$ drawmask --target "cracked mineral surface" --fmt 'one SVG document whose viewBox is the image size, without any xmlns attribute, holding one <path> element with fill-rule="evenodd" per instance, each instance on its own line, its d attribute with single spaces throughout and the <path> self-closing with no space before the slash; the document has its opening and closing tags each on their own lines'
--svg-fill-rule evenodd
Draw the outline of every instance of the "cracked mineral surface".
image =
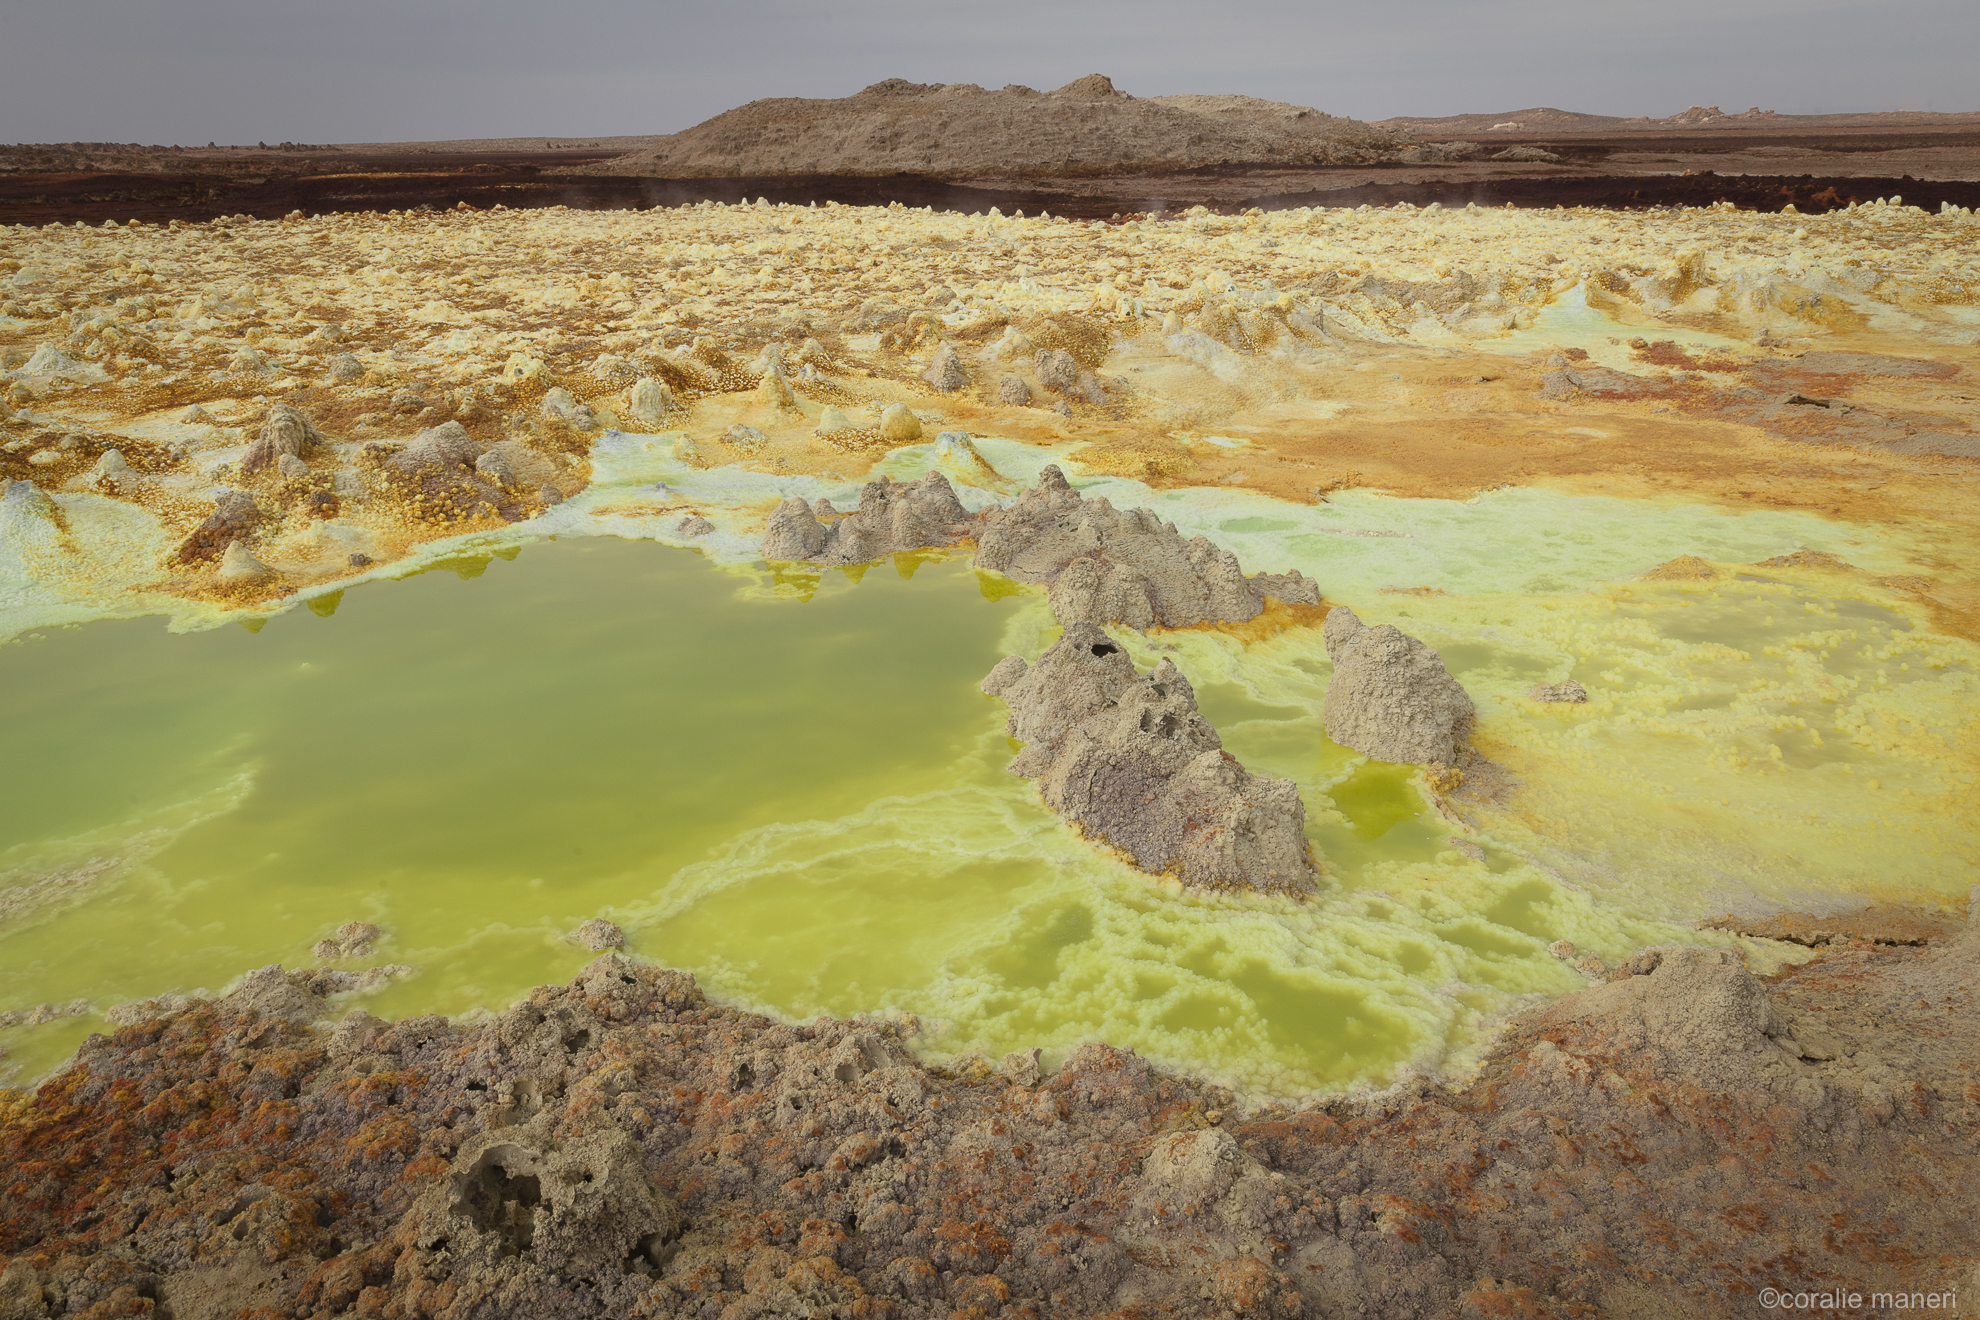
<svg viewBox="0 0 1980 1320">
<path fill-rule="evenodd" d="M 1971 213 L 1888 200 L 1822 215 L 1373 208 L 1066 219 L 758 202 L 613 213 L 480 210 L 0 231 L 0 728 L 0 1066 L 21 1090 L 0 1091 L 0 1315 L 972 1315 L 1736 1315 L 1813 1280 L 1974 1296 L 1973 936 L 1962 905 L 1980 870 L 1975 484 L 1980 482 L 1980 232 Z M 1313 864 L 1310 896 L 1190 885 L 1081 837 L 1006 766 L 1005 711 L 974 687 L 1000 655 L 1035 664 L 1073 630 L 1104 627 L 1134 674 L 1172 675 L 1250 784 L 1279 785 Z"/>
</svg>

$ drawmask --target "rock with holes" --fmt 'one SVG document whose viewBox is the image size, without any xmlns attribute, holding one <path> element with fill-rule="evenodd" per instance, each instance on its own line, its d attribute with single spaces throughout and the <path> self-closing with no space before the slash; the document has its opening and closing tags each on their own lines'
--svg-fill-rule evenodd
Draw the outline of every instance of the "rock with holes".
<svg viewBox="0 0 1980 1320">
<path fill-rule="evenodd" d="M 1028 406 L 1032 400 L 1031 388 L 1021 377 L 1014 374 L 1006 374 L 999 380 L 998 393 L 999 401 L 1007 405 L 1016 406 Z"/>
<path fill-rule="evenodd" d="M 884 476 L 863 486 L 857 511 L 824 526 L 814 511 L 797 498 L 782 501 L 772 515 L 761 547 L 765 559 L 841 565 L 871 562 L 895 553 L 952 545 L 975 532 L 976 522 L 960 503 L 946 477 L 937 472 L 903 484 Z"/>
<path fill-rule="evenodd" d="M 982 690 L 1005 701 L 1010 710 L 1007 732 L 1027 745 L 1010 766 L 1011 773 L 1036 781 L 1046 805 L 1150 874 L 1171 874 L 1190 886 L 1212 890 L 1247 890 L 1304 898 L 1317 890 L 1317 872 L 1305 834 L 1304 808 L 1293 780 L 1254 777 L 1223 748 L 1220 737 L 1198 711 L 1191 685 L 1166 657 L 1150 675 L 1139 675 L 1118 643 L 1092 623 L 1073 623 L 1034 665 L 1008 656 L 985 679 Z"/>
<path fill-rule="evenodd" d="M 1475 706 L 1433 649 L 1389 624 L 1365 627 L 1347 607 L 1336 607 L 1328 613 L 1322 637 L 1335 669 L 1324 699 L 1323 718 L 1328 738 L 1378 760 L 1407 763 L 1453 765 L 1463 758 L 1466 742 L 1476 724 Z"/>
<path fill-rule="evenodd" d="M 1202 537 L 1186 538 L 1146 507 L 1117 511 L 1105 497 L 1088 501 L 1068 485 L 1060 468 L 1048 464 L 1035 487 L 1008 508 L 988 513 L 973 564 L 1024 581 L 1048 585 L 1052 608 L 1060 622 L 1120 623 L 1141 630 L 1153 626 L 1180 627 L 1212 622 L 1243 622 L 1263 611 L 1265 594 L 1305 603 L 1317 603 L 1318 587 L 1295 572 L 1247 580 L 1234 554 Z"/>
<path fill-rule="evenodd" d="M 411 1249 L 398 1261 L 397 1272 L 410 1291 L 445 1303 L 448 1314 L 501 1316 L 541 1314 L 542 1295 L 564 1293 L 579 1284 L 591 1295 L 597 1313 L 625 1314 L 651 1284 L 650 1273 L 682 1226 L 677 1204 L 657 1196 L 646 1178 L 639 1144 L 617 1127 L 555 1138 L 532 1127 L 485 1132 L 462 1145 L 445 1174 L 421 1196 L 407 1216 Z"/>
<path fill-rule="evenodd" d="M 327 442 L 308 416 L 288 403 L 276 403 L 271 407 L 258 436 L 243 456 L 240 466 L 243 474 L 252 474 L 267 468 L 278 466 L 282 456 L 302 460 L 324 448 Z"/>
</svg>

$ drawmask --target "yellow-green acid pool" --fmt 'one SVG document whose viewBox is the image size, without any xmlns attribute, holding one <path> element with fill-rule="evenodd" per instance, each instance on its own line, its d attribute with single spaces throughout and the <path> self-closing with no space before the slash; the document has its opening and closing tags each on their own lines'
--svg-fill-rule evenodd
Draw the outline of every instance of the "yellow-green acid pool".
<svg viewBox="0 0 1980 1320">
<path fill-rule="evenodd" d="M 592 915 L 619 921 L 638 955 L 692 971 L 715 997 L 789 1016 L 914 1013 L 931 1053 L 1065 1050 L 1098 1038 L 1264 1097 L 1393 1080 L 1404 1069 L 1461 1067 L 1499 1015 L 1586 982 L 1545 948 L 1563 937 L 1612 959 L 1653 941 L 1708 938 L 1681 925 L 1717 909 L 1893 888 L 1950 893 L 1975 853 L 1973 827 L 1942 809 L 1971 750 L 1948 749 L 1936 773 L 1911 733 L 1878 740 L 1881 685 L 1928 684 L 1887 700 L 1892 717 L 1955 730 L 1974 695 L 1959 646 L 1927 641 L 1896 615 L 1777 581 L 1619 587 L 1547 597 L 1380 597 L 1387 614 L 1440 647 L 1481 706 L 1480 742 L 1524 785 L 1509 807 L 1441 817 L 1409 768 L 1372 763 L 1325 740 L 1317 713 L 1330 671 L 1316 627 L 1246 642 L 1214 632 L 1124 638 L 1142 667 L 1172 652 L 1231 750 L 1255 770 L 1298 780 L 1327 877 L 1315 902 L 1205 898 L 1139 874 L 1076 838 L 1009 774 L 1003 708 L 975 686 L 1002 653 L 1037 655 L 1055 634 L 1042 598 L 948 560 L 774 583 L 653 544 L 587 537 L 362 588 L 264 625 L 171 636 L 155 621 L 96 623 L 0 647 L 0 894 L 36 883 L 47 900 L 0 921 L 0 1011 L 87 997 L 95 1008 L 225 982 L 265 963 L 311 964 L 310 946 L 344 920 L 370 920 L 388 932 L 369 961 L 418 969 L 359 1003 L 382 1015 L 498 1009 L 589 958 L 564 936 Z M 92 1015 L 0 1035 L 18 1080 L 55 1066 L 102 1018 Z M 1595 693 L 1587 707 L 1539 707 L 1524 692 L 1572 672 Z M 1925 791 L 1881 817 L 1857 789 L 1872 781 Z M 1909 840 L 1915 864 L 1904 878 L 1887 854 Z"/>
</svg>

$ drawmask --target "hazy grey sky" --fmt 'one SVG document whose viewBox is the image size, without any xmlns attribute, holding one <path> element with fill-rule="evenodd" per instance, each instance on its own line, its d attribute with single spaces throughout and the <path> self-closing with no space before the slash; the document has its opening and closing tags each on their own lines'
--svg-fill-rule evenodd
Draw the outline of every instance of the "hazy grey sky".
<svg viewBox="0 0 1980 1320">
<path fill-rule="evenodd" d="M 1491 4 L 1471 0 L 1151 0 L 1106 4 L 1067 0 L 946 3 L 942 0 L 713 0 L 695 5 L 634 0 L 458 3 L 454 0 L 7 0 L 0 8 L 0 141 L 315 142 L 667 133 L 759 96 L 842 96 L 883 77 L 1051 87 L 1099 71 L 1131 93 L 1242 92 L 1369 119 L 1546 106 L 1613 114 L 1669 114 L 1694 103 L 1801 113 L 1856 109 L 1980 110 L 1980 0 L 1530 0 Z"/>
</svg>

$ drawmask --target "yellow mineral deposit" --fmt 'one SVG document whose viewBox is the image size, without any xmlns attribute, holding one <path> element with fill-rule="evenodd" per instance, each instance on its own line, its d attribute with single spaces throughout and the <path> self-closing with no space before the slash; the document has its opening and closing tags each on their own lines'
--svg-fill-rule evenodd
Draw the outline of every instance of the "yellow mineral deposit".
<svg viewBox="0 0 1980 1320">
<path fill-rule="evenodd" d="M 598 914 L 623 926 L 636 953 L 692 970 L 718 996 L 790 1016 L 913 1013 L 933 1054 L 1111 1042 L 1265 1097 L 1466 1067 L 1505 1012 L 1583 983 L 1587 969 L 1548 954 L 1560 939 L 1611 962 L 1727 911 L 1836 911 L 1875 898 L 1950 907 L 1978 880 L 1980 462 L 1980 222 L 1891 202 L 1811 217 L 1730 211 L 1305 210 L 1092 222 L 824 205 L 371 215 L 0 231 L 0 465 L 0 728 L 0 1009 L 18 1075 L 49 1069 L 119 1004 L 218 984 L 269 961 L 295 964 L 343 921 L 381 926 L 364 1003 L 379 1013 L 497 1009 L 588 957 L 566 934 Z M 936 553 L 824 574 L 758 557 L 765 520 L 783 498 L 855 508 L 863 481 L 943 472 L 971 512 L 1009 500 L 1051 461 L 1082 489 L 1228 546 L 1250 572 L 1302 571 L 1368 623 L 1393 622 L 1435 647 L 1476 704 L 1490 785 L 1373 762 L 1325 740 L 1318 714 L 1331 671 L 1314 613 L 1123 638 L 1141 668 L 1173 658 L 1235 756 L 1299 785 L 1324 879 L 1314 901 L 1208 898 L 1146 877 L 1075 836 L 1005 769 L 1002 707 L 974 687 L 999 655 L 1035 657 L 1058 635 L 1042 594 Z M 1757 966 L 1804 955 L 1749 940 Z"/>
</svg>

